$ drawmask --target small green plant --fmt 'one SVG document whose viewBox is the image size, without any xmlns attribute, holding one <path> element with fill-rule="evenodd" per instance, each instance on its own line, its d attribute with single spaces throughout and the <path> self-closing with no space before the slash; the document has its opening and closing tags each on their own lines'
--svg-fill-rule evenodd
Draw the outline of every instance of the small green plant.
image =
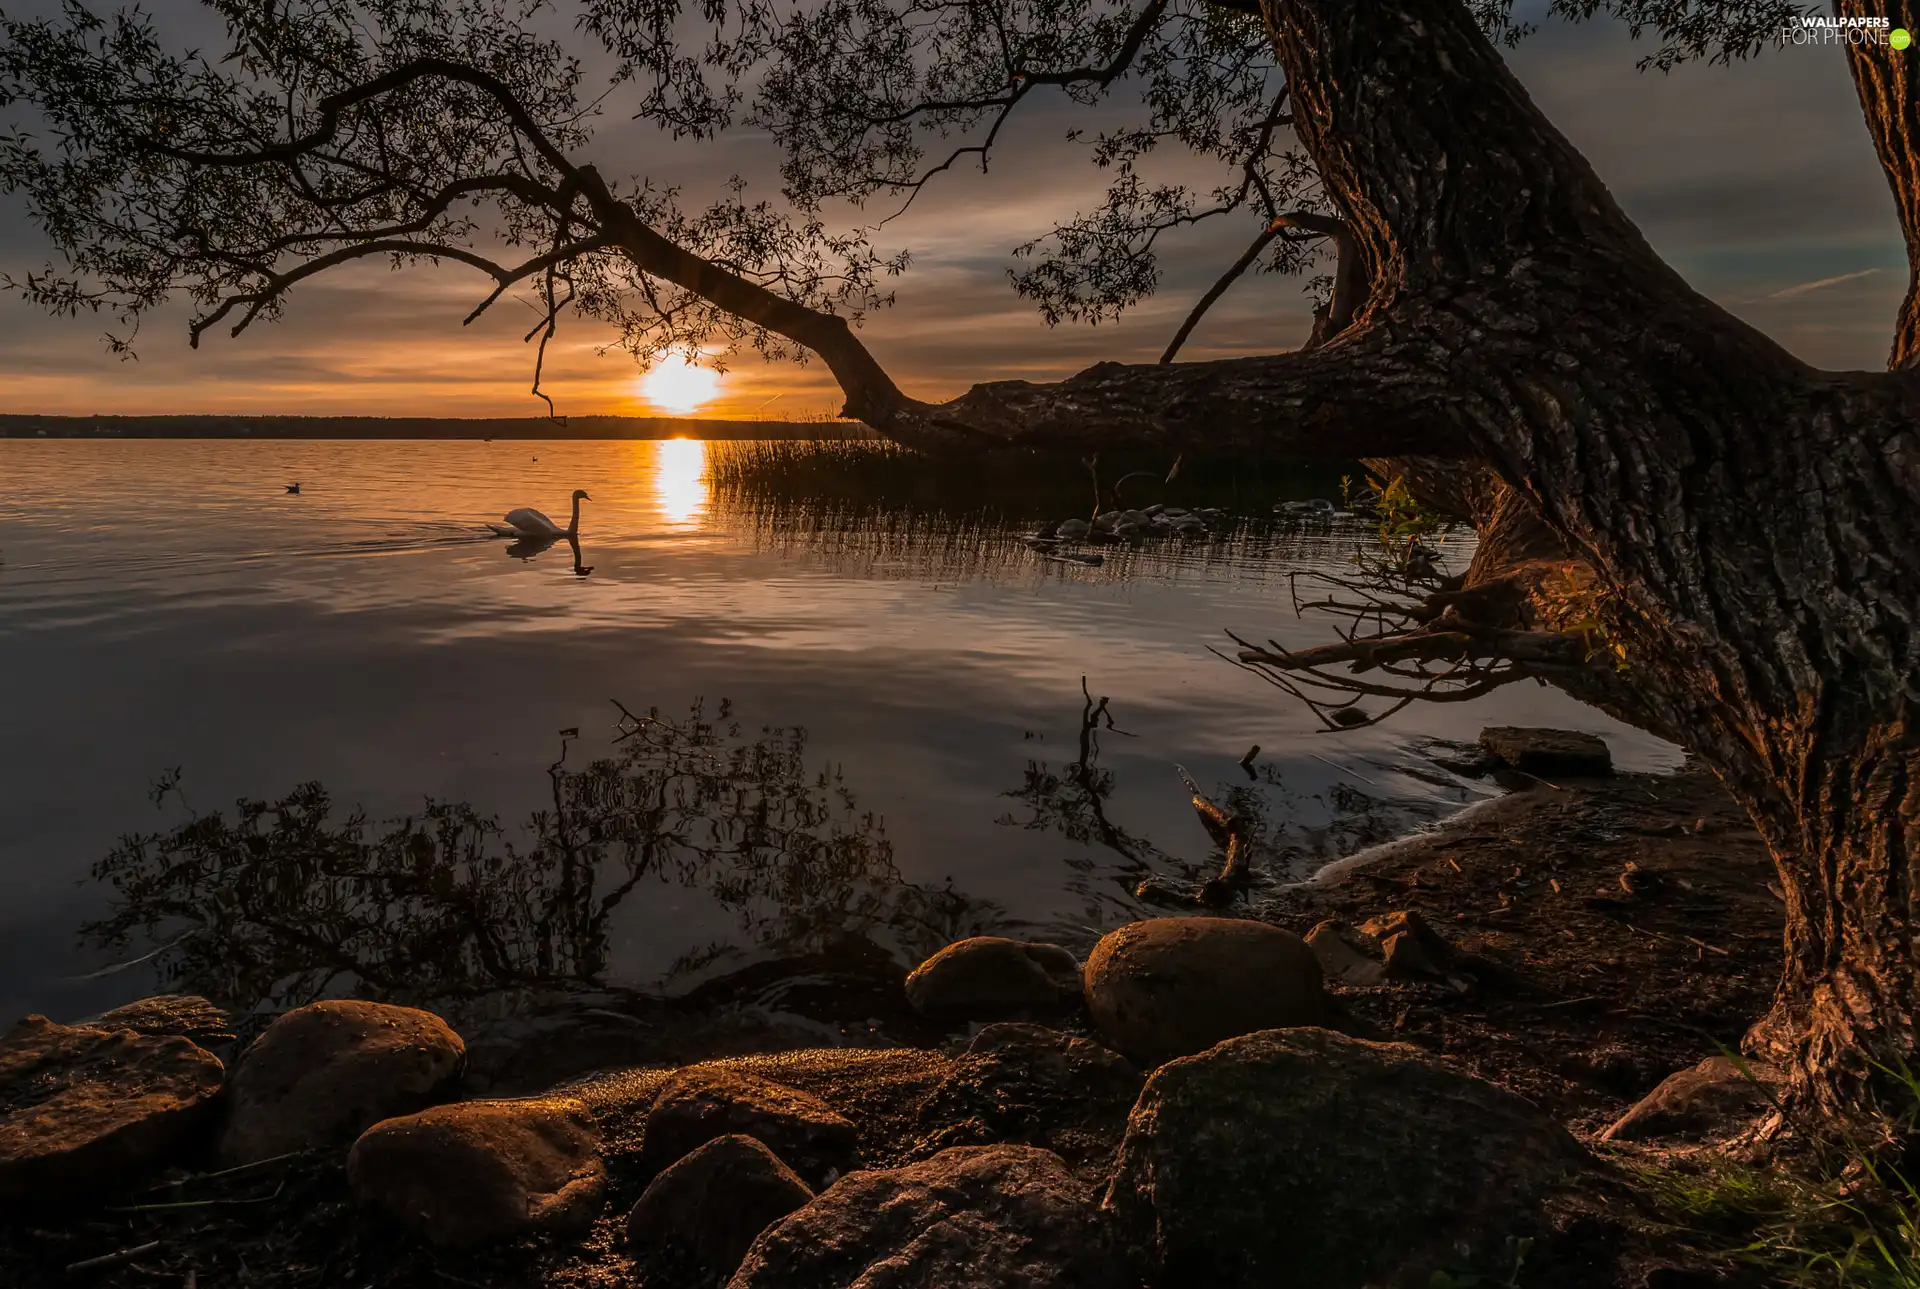
<svg viewBox="0 0 1920 1289">
<path fill-rule="evenodd" d="M 1387 558 L 1385 569 L 1374 570 L 1399 577 L 1427 576 L 1431 571 L 1435 553 L 1428 545 L 1426 539 L 1449 532 L 1455 525 L 1454 519 L 1416 497 L 1402 475 L 1384 483 L 1369 475 L 1361 485 L 1350 476 L 1341 477 L 1342 504 L 1349 510 L 1375 519 L 1377 539 Z"/>
<path fill-rule="evenodd" d="M 1583 616 L 1566 624 L 1562 630 L 1579 633 L 1585 647 L 1584 661 L 1591 664 L 1597 660 L 1607 661 L 1616 673 L 1625 674 L 1629 669 L 1626 646 L 1612 632 L 1605 619 L 1611 592 L 1583 586 L 1572 570 L 1563 570 L 1567 603 L 1586 602 L 1587 610 Z"/>
<path fill-rule="evenodd" d="M 1343 503 L 1347 509 L 1376 518 L 1378 535 L 1383 544 L 1394 547 L 1449 531 L 1455 522 L 1444 513 L 1420 500 L 1412 492 L 1402 475 L 1384 483 L 1370 475 L 1361 486 L 1350 476 L 1343 476 L 1341 482 Z"/>
<path fill-rule="evenodd" d="M 1920 1188 L 1877 1149 L 1850 1133 L 1806 1172 L 1717 1158 L 1671 1168 L 1636 1169 L 1644 1191 L 1675 1225 L 1701 1236 L 1720 1256 L 1763 1270 L 1772 1282 L 1791 1289 L 1920 1289 Z M 1904 1065 L 1881 1068 L 1904 1103 L 1894 1121 L 1894 1139 L 1908 1139 L 1920 1121 L 1920 1077 Z"/>
</svg>

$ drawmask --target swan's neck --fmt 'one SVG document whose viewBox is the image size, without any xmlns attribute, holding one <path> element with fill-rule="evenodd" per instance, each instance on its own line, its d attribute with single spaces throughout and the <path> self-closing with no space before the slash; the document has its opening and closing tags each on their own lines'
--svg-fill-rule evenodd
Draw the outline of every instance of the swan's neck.
<svg viewBox="0 0 1920 1289">
<path fill-rule="evenodd" d="M 569 535 L 577 534 L 580 515 L 580 499 L 576 497 L 572 502 L 572 512 L 570 524 L 567 530 Z"/>
</svg>

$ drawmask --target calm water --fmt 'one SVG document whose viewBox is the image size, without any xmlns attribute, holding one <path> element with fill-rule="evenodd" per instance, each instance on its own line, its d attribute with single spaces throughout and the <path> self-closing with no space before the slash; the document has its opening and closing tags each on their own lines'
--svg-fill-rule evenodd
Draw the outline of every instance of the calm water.
<svg viewBox="0 0 1920 1289">
<path fill-rule="evenodd" d="M 1472 737 L 1484 723 L 1571 725 L 1605 734 L 1628 766 L 1672 765 L 1674 751 L 1529 683 L 1468 706 L 1406 712 L 1387 726 L 1331 737 L 1275 690 L 1208 653 L 1225 628 L 1294 645 L 1328 639 L 1329 622 L 1295 616 L 1288 575 L 1346 564 L 1359 532 L 1277 533 L 1248 522 L 1220 541 L 1113 555 L 1097 570 L 1043 562 L 1011 538 L 1037 514 L 990 515 L 935 497 L 910 507 L 751 502 L 709 488 L 702 443 L 0 442 L 0 1014 L 80 1015 L 168 983 L 224 991 L 238 1005 L 332 992 L 483 992 L 491 982 L 603 982 L 676 991 L 765 959 L 858 939 L 904 960 L 973 930 L 1048 935 L 1078 946 L 1143 910 L 1131 892 L 1143 876 L 1189 881 L 1214 863 L 1174 767 L 1263 821 L 1262 879 L 1274 883 L 1488 791 L 1434 767 L 1421 741 Z M 566 544 L 517 559 L 478 525 L 528 503 L 563 521 L 572 488 L 587 488 L 579 575 Z M 273 813 L 236 827 L 236 800 L 282 801 L 306 784 L 324 785 Z M 1083 681 L 1110 712 L 1082 751 Z M 1235 764 L 1257 742 L 1257 782 Z"/>
</svg>

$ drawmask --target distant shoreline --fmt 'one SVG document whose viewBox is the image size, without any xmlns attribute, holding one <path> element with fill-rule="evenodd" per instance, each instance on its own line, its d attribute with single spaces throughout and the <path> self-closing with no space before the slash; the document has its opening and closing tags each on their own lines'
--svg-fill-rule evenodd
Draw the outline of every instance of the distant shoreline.
<svg viewBox="0 0 1920 1289">
<path fill-rule="evenodd" d="M 705 439 L 834 439 L 874 437 L 873 432 L 857 422 L 824 420 L 807 422 L 610 416 L 579 416 L 556 420 L 540 417 L 498 418 L 244 416 L 232 415 L 112 416 L 71 416 L 0 414 L 0 438 L 288 439 L 399 440 L 403 439 L 652 440 L 682 437 Z"/>
</svg>

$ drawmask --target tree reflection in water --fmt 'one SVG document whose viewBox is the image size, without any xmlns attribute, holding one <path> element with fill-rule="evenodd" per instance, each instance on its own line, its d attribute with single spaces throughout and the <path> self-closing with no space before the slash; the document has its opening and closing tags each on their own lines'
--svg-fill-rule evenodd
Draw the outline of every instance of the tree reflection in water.
<svg viewBox="0 0 1920 1289">
<path fill-rule="evenodd" d="M 1199 823 L 1169 852 L 1144 834 L 1117 823 L 1111 812 L 1118 782 L 1113 771 L 1101 765 L 1102 736 L 1134 737 L 1116 724 L 1106 695 L 1095 700 L 1082 677 L 1083 704 L 1075 759 L 1056 772 L 1042 759 L 1028 759 L 1021 785 L 1004 793 L 1025 809 L 1003 814 L 996 822 L 1033 831 L 1054 831 L 1085 849 L 1065 861 L 1075 875 L 1067 887 L 1084 902 L 1080 917 L 1087 927 L 1108 927 L 1146 912 L 1146 904 L 1188 904 L 1206 880 L 1220 873 L 1226 855 L 1218 838 L 1202 850 L 1207 833 Z M 1236 820 L 1250 850 L 1249 894 L 1257 898 L 1286 883 L 1304 879 L 1329 862 L 1397 837 L 1474 797 L 1457 778 L 1436 769 L 1401 762 L 1394 771 L 1425 783 L 1431 793 L 1422 799 L 1377 795 L 1337 779 L 1318 792 L 1303 791 L 1288 785 L 1270 760 L 1249 771 L 1250 781 L 1223 781 L 1205 790 L 1212 802 Z M 1179 792 L 1176 767 L 1170 764 L 1165 784 L 1134 785 L 1133 790 Z M 1099 856 L 1102 849 L 1119 859 L 1118 865 Z"/>
<path fill-rule="evenodd" d="M 1031 759 L 1002 824 L 1058 834 L 1075 845 L 1062 859 L 1071 904 L 1041 925 L 1017 921 L 1002 907 L 955 889 L 904 882 L 881 817 L 863 809 L 839 768 L 811 762 L 804 728 L 767 726 L 748 736 L 724 701 L 711 718 L 698 702 L 684 720 L 622 712 L 612 753 L 577 770 L 567 765 L 570 730 L 549 773 L 549 804 L 514 829 L 462 802 L 429 802 L 418 815 L 382 823 L 339 809 L 322 784 L 306 783 L 278 801 L 242 800 L 231 813 L 194 814 L 169 831 L 125 838 L 92 872 L 112 893 L 111 912 L 83 932 L 115 956 L 146 955 L 162 988 L 202 994 L 231 1007 L 274 1011 L 337 995 L 429 1005 L 452 1016 L 499 1018 L 553 1010 L 562 994 L 591 1009 L 612 994 L 624 1011 L 658 1016 L 662 995 L 621 974 L 613 958 L 620 910 L 651 884 L 701 891 L 732 929 L 684 954 L 664 973 L 676 1016 L 711 1015 L 737 1004 L 844 1026 L 871 1022 L 900 1038 L 915 1024 L 899 986 L 906 966 L 967 935 L 997 933 L 1059 939 L 1082 951 L 1101 933 L 1146 912 L 1137 889 L 1191 891 L 1220 870 L 1221 854 L 1196 823 L 1166 850 L 1115 815 L 1116 774 L 1101 764 L 1101 739 L 1127 735 L 1084 685 L 1077 754 L 1062 770 Z M 1406 802 L 1374 797 L 1342 783 L 1312 795 L 1291 790 L 1268 763 L 1257 779 L 1207 789 L 1251 839 L 1251 896 L 1410 825 Z M 1170 764 L 1166 780 L 1129 783 L 1129 792 L 1178 792 Z M 179 798 L 177 777 L 157 786 L 157 799 Z"/>
<path fill-rule="evenodd" d="M 166 945 L 153 959 L 164 988 L 201 993 L 233 1006 L 282 1008 L 340 994 L 415 1002 L 442 1002 L 512 991 L 607 987 L 611 924 L 620 905 L 648 882 L 670 882 L 704 891 L 761 949 L 796 958 L 839 952 L 847 940 L 882 935 L 910 956 L 999 921 L 998 910 L 951 891 L 921 889 L 901 881 L 881 817 L 862 810 L 839 768 L 810 768 L 803 727 L 767 727 L 747 738 L 724 700 L 711 720 L 698 702 L 684 721 L 622 711 L 613 754 L 575 771 L 566 765 L 567 742 L 549 772 L 551 801 L 516 832 L 465 803 L 429 802 L 420 815 L 376 825 L 358 810 L 342 814 L 322 784 L 308 782 L 278 801 L 240 801 L 232 815 L 198 814 L 168 832 L 126 838 L 92 870 L 115 894 L 112 913 L 83 932 L 108 950 L 124 953 L 140 942 Z M 727 955 L 724 944 L 684 956 L 674 972 L 695 971 Z"/>
</svg>

